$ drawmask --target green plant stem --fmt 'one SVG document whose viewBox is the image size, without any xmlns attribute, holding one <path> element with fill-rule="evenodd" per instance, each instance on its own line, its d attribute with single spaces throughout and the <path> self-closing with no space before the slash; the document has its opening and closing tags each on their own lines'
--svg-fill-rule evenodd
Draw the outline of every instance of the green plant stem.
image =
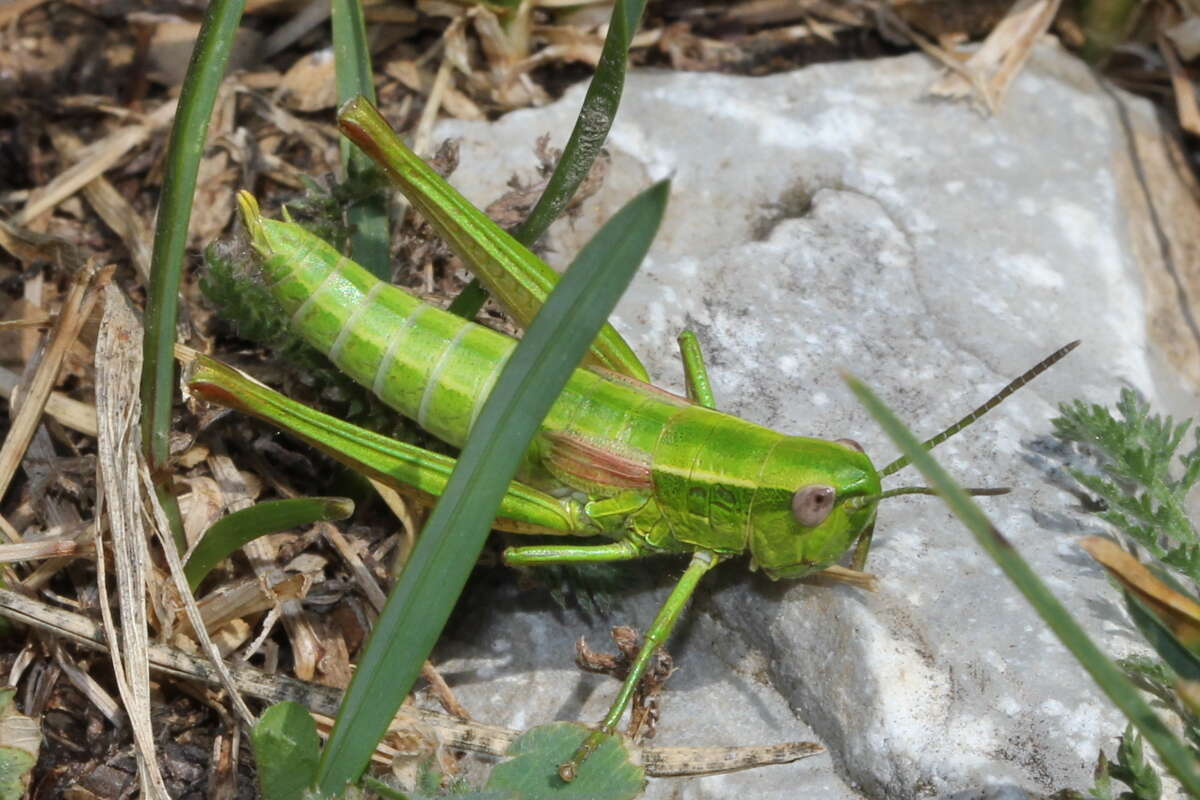
<svg viewBox="0 0 1200 800">
<path fill-rule="evenodd" d="M 376 168 L 370 159 L 343 138 L 340 144 L 341 162 L 346 173 L 347 183 L 369 193 L 353 202 L 346 211 L 351 230 L 351 257 L 381 280 L 390 281 L 390 231 L 388 215 L 388 200 Z M 332 0 L 331 18 L 337 92 L 339 105 L 357 96 L 366 97 L 374 104 L 376 98 L 364 18 L 360 0 Z"/>
<path fill-rule="evenodd" d="M 614 6 L 609 28 L 594 77 L 590 84 L 572 132 L 547 186 L 527 218 L 513 233 L 514 238 L 530 249 L 565 209 L 588 174 L 605 141 L 615 118 L 623 90 L 629 47 L 645 6 L 645 0 L 617 0 Z M 448 308 L 451 312 L 467 318 L 475 318 L 488 295 L 481 282 L 475 278 L 455 299 Z"/>
<path fill-rule="evenodd" d="M 170 487 L 169 444 L 174 383 L 173 351 L 178 313 L 177 298 L 180 284 L 191 211 L 200 161 L 205 148 L 210 117 L 244 7 L 244 0 L 214 0 L 207 8 L 182 87 L 178 109 L 169 139 L 151 263 L 151 274 L 144 335 L 144 362 L 141 385 L 143 446 L 158 495 L 172 525 L 173 536 L 181 551 L 186 547 L 178 506 Z"/>
</svg>

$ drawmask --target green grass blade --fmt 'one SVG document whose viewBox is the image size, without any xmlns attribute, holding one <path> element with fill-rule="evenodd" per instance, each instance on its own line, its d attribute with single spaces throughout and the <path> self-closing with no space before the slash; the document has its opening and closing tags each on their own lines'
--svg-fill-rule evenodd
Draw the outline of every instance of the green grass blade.
<svg viewBox="0 0 1200 800">
<path fill-rule="evenodd" d="M 340 144 L 341 161 L 349 184 L 357 189 L 354 194 L 360 197 L 347 208 L 347 220 L 351 227 L 351 257 L 381 280 L 390 281 L 390 233 L 387 196 L 382 189 L 383 182 L 372 162 L 344 138 Z M 337 93 L 339 105 L 356 96 L 364 96 L 374 103 L 376 98 L 361 0 L 332 0 L 331 19 Z"/>
<path fill-rule="evenodd" d="M 522 244 L 530 248 L 563 212 L 588 174 L 606 139 L 617 112 L 625 81 L 629 47 L 645 6 L 645 0 L 618 0 L 614 5 L 609 28 L 595 73 L 584 99 L 574 127 L 560 159 L 545 189 L 527 218 L 512 235 Z M 466 318 L 475 318 L 487 297 L 487 292 L 478 279 L 474 279 L 450 305 L 449 310 Z"/>
<path fill-rule="evenodd" d="M 921 445 L 919 441 L 879 399 L 874 393 L 858 380 L 847 376 L 846 380 L 858 399 L 900 449 L 920 471 L 1030 603 L 1063 644 L 1068 648 L 1101 689 L 1127 717 L 1159 754 L 1164 764 L 1192 795 L 1200 797 L 1200 780 L 1195 761 L 1187 749 L 1169 730 L 1142 698 L 1137 689 L 1114 663 L 1091 641 L 1083 630 L 974 501 L 969 498 Z"/>
<path fill-rule="evenodd" d="M 663 181 L 637 197 L 613 217 L 582 250 L 517 347 L 481 411 L 476 430 L 464 447 L 444 494 L 436 506 L 369 639 L 322 756 L 317 785 L 324 796 L 333 795 L 362 774 L 375 747 L 416 678 L 422 662 L 431 651 L 478 556 L 497 509 L 529 441 L 633 275 L 649 247 L 665 209 L 670 186 Z"/>
<path fill-rule="evenodd" d="M 178 312 L 177 302 L 198 169 L 205 147 L 211 114 L 245 4 L 244 0 L 213 0 L 206 11 L 182 87 L 177 111 L 167 147 L 166 164 L 153 245 L 144 337 L 144 358 L 141 386 L 143 446 L 161 501 L 173 528 L 173 536 L 181 551 L 186 547 L 178 506 L 169 487 L 169 441 L 174 384 L 173 350 Z"/>
<path fill-rule="evenodd" d="M 210 526 L 185 563 L 185 574 L 190 588 L 194 593 L 202 581 L 216 565 L 249 542 L 267 534 L 276 533 L 322 521 L 346 520 L 354 511 L 354 503 L 343 497 L 309 497 L 262 502 L 227 515 Z"/>
</svg>

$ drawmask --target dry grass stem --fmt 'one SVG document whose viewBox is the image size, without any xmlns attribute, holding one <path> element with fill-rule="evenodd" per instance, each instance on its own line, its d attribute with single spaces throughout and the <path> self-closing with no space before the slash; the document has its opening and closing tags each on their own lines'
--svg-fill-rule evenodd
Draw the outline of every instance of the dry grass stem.
<svg viewBox="0 0 1200 800">
<path fill-rule="evenodd" d="M 121 239 L 129 253 L 135 267 L 144 281 L 149 284 L 152 234 L 150 228 L 134 208 L 107 179 L 100 175 L 83 186 L 84 196 L 98 215 Z M 76 135 L 62 128 L 51 128 L 51 138 L 55 148 L 68 161 L 78 161 L 84 154 L 84 145 Z"/>
<path fill-rule="evenodd" d="M 977 51 L 968 58 L 963 66 L 967 74 L 957 69 L 932 86 L 929 93 L 936 96 L 956 98 L 965 97 L 973 88 L 989 113 L 996 113 L 1003 101 L 1009 87 L 1028 58 L 1034 45 L 1049 28 L 1057 14 L 1061 0 L 1017 0 L 1005 17 L 991 32 Z"/>
<path fill-rule="evenodd" d="M 102 139 L 87 145 L 79 155 L 79 160 L 44 186 L 32 193 L 27 203 L 11 220 L 12 224 L 25 227 L 33 220 L 52 209 L 113 166 L 130 151 L 144 142 L 153 134 L 163 128 L 174 118 L 177 102 L 173 100 L 165 103 L 138 123 L 120 128 Z"/>
<path fill-rule="evenodd" d="M 80 433 L 93 437 L 97 436 L 97 421 L 95 407 L 86 403 L 71 398 L 57 391 L 52 391 L 46 400 L 44 411 L 63 425 Z M 16 404 L 21 402 L 20 394 L 21 377 L 12 371 L 0 366 L 0 397 L 8 398 Z"/>
<path fill-rule="evenodd" d="M 37 426 L 68 349 L 76 339 L 96 300 L 96 286 L 104 283 L 111 274 L 111 268 L 102 271 L 94 263 L 89 263 L 76 274 L 50 338 L 42 359 L 22 396 L 21 402 L 0 452 L 0 498 L 4 495 L 26 450 L 36 431 Z"/>
<path fill-rule="evenodd" d="M 651 776 L 712 774 L 773 764 L 787 763 L 824 752 L 818 744 L 797 742 L 778 745 L 738 748 L 681 748 L 635 747 L 630 750 Z M 433 729 L 443 746 L 494 756 L 502 756 L 521 732 L 501 727 L 462 721 L 446 715 L 405 706 L 396 715 L 391 730 L 405 731 L 416 725 Z M 0 587 L 0 616 L 64 637 L 86 648 L 102 651 L 106 649 L 104 636 L 99 626 L 86 617 Z M 266 673 L 250 666 L 230 665 L 228 669 L 231 682 L 238 692 L 272 703 L 291 701 L 299 703 L 317 714 L 334 715 L 342 698 L 340 689 Z M 213 685 L 221 684 L 209 660 L 160 644 L 151 644 L 149 650 L 151 668 L 175 677 Z"/>
</svg>

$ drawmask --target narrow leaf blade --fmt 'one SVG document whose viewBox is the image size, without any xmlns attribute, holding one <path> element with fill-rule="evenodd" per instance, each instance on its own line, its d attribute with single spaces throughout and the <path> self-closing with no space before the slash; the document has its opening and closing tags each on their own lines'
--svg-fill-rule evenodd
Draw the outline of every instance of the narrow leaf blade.
<svg viewBox="0 0 1200 800">
<path fill-rule="evenodd" d="M 665 181 L 648 189 L 620 210 L 583 249 L 517 347 L 481 411 L 476 430 L 463 449 L 443 495 L 432 514 L 371 635 L 322 756 L 318 780 L 322 794 L 334 794 L 363 772 L 374 748 L 409 690 L 441 631 L 481 549 L 500 501 L 535 431 L 633 275 L 649 247 L 665 209 L 670 187 Z"/>
</svg>

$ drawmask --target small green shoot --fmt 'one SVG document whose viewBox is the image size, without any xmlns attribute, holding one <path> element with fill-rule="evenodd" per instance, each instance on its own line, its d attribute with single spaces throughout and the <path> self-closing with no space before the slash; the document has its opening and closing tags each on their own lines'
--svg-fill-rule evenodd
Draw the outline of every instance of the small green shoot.
<svg viewBox="0 0 1200 800">
<path fill-rule="evenodd" d="M 1061 416 L 1053 420 L 1056 438 L 1079 445 L 1094 454 L 1096 470 L 1067 467 L 1071 476 L 1088 491 L 1101 499 L 1106 508 L 1096 514 L 1148 550 L 1150 554 L 1194 582 L 1200 581 L 1200 535 L 1186 514 L 1186 498 L 1200 478 L 1200 428 L 1193 434 L 1194 446 L 1186 452 L 1179 452 L 1192 421 L 1175 424 L 1172 419 L 1149 414 L 1148 404 L 1130 389 L 1123 389 L 1116 407 L 1117 418 L 1106 407 L 1078 402 L 1060 407 Z"/>
<path fill-rule="evenodd" d="M 227 515 L 210 526 L 185 563 L 185 573 L 190 589 L 195 592 L 203 580 L 216 565 L 246 544 L 264 535 L 280 532 L 322 521 L 335 521 L 347 519 L 354 512 L 354 504 L 346 498 L 306 497 L 262 502 Z"/>
<path fill-rule="evenodd" d="M 1159 800 L 1162 795 L 1162 783 L 1152 764 L 1145 759 L 1143 751 L 1143 741 L 1130 724 L 1122 735 L 1115 762 L 1110 762 L 1102 753 L 1098 761 L 1094 784 L 1086 796 L 1098 800 Z M 1124 783 L 1131 791 L 1114 794 L 1113 780 Z"/>
<path fill-rule="evenodd" d="M 1061 416 L 1053 420 L 1056 438 L 1072 446 L 1089 461 L 1086 468 L 1067 462 L 1063 467 L 1093 499 L 1088 505 L 1095 514 L 1148 553 L 1152 560 L 1143 565 L 1115 544 L 1101 539 L 1083 544 L 1121 584 L 1130 618 L 1159 658 L 1133 657 L 1119 661 L 1128 678 L 1180 717 L 1194 759 L 1200 756 L 1200 716 L 1188 700 L 1187 688 L 1200 680 L 1200 646 L 1195 585 L 1200 575 L 1200 549 L 1196 527 L 1186 514 L 1187 500 L 1200 477 L 1200 432 L 1194 434 L 1192 449 L 1181 450 L 1192 423 L 1151 414 L 1147 402 L 1127 387 L 1121 391 L 1114 415 L 1107 407 L 1078 401 L 1060 406 Z M 1118 796 L 1130 800 L 1158 800 L 1162 785 L 1154 768 L 1142 758 L 1141 739 L 1127 730 L 1121 741 L 1115 766 L 1101 758 L 1091 796 L 1106 800 L 1113 797 L 1112 781 L 1119 781 L 1131 790 Z"/>
<path fill-rule="evenodd" d="M 264 800 L 304 800 L 315 796 L 311 789 L 314 784 L 319 760 L 319 740 L 314 720 L 308 710 L 295 702 L 285 701 L 269 707 L 262 715 L 252 731 L 251 740 L 257 766 L 260 787 Z"/>
</svg>

